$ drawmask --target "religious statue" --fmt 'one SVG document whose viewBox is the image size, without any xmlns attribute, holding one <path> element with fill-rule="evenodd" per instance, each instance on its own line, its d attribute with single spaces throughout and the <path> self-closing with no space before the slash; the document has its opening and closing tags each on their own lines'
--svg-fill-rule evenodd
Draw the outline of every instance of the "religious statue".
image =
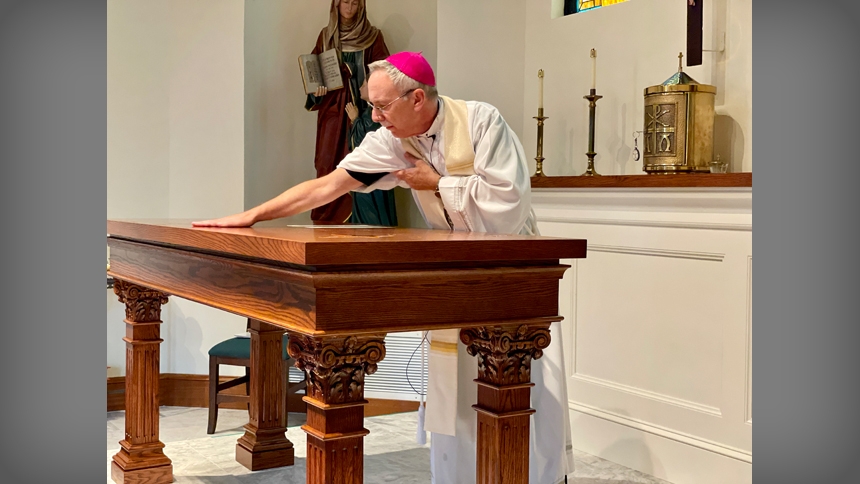
<svg viewBox="0 0 860 484">
<path fill-rule="evenodd" d="M 390 226 L 397 226 L 395 199 L 393 189 L 387 190 L 375 190 L 369 193 L 351 192 L 352 200 L 352 214 L 349 222 L 358 224 Z M 360 145 L 366 134 L 381 127 L 380 123 L 373 121 L 372 116 L 372 108 L 367 104 L 368 98 L 367 84 L 366 80 L 360 86 L 360 99 L 364 101 L 364 109 L 359 108 L 356 104 L 351 102 L 347 104 L 346 111 L 351 121 L 351 125 L 349 134 L 350 150 Z"/>
<path fill-rule="evenodd" d="M 357 113 L 363 113 L 368 107 L 366 101 L 359 96 L 360 86 L 365 82 L 368 63 L 387 58 L 389 53 L 381 31 L 371 25 L 366 16 L 366 0 L 332 0 L 328 25 L 321 30 L 312 53 L 319 54 L 333 48 L 339 52 L 341 61 L 340 67 L 345 87 L 330 92 L 323 86 L 307 96 L 305 109 L 318 112 L 314 163 L 318 178 L 331 173 L 350 150 L 350 132 L 351 124 L 345 107 L 351 103 L 358 109 Z M 312 210 L 311 219 L 315 222 L 340 224 L 350 220 L 353 207 L 350 195 L 344 195 L 327 204 Z"/>
</svg>

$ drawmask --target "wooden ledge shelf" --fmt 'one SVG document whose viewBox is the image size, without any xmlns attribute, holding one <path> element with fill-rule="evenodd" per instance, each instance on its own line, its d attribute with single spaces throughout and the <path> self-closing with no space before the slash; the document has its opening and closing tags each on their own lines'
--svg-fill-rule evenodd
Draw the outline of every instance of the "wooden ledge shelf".
<svg viewBox="0 0 860 484">
<path fill-rule="evenodd" d="M 752 172 L 747 172 L 737 173 L 716 174 L 706 173 L 701 174 L 631 175 L 575 176 L 551 176 L 531 177 L 531 185 L 533 189 L 540 188 L 701 188 L 724 187 L 752 187 Z"/>
</svg>

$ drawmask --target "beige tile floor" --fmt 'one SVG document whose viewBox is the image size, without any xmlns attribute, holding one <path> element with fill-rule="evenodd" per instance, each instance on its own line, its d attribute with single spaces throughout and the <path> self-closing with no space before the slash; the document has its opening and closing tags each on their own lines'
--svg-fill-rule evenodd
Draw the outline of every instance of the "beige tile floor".
<svg viewBox="0 0 860 484">
<path fill-rule="evenodd" d="M 213 435 L 206 435 L 207 410 L 202 408 L 172 407 L 160 407 L 160 440 L 165 443 L 165 453 L 172 459 L 175 483 L 238 484 L 305 484 L 306 435 L 299 428 L 304 422 L 305 414 L 290 413 L 287 436 L 295 445 L 295 465 L 290 467 L 252 472 L 235 462 L 235 442 L 241 435 L 248 416 L 246 411 L 225 409 L 220 411 L 217 429 Z M 365 426 L 371 433 L 365 440 L 365 484 L 395 483 L 400 484 L 430 484 L 429 461 L 429 445 L 418 445 L 415 440 L 417 412 L 365 418 Z M 667 484 L 671 483 L 575 450 L 575 473 L 568 477 L 568 484 Z M 124 412 L 107 412 L 107 483 L 111 483 L 110 474 L 110 459 L 117 451 L 124 432 Z"/>
</svg>

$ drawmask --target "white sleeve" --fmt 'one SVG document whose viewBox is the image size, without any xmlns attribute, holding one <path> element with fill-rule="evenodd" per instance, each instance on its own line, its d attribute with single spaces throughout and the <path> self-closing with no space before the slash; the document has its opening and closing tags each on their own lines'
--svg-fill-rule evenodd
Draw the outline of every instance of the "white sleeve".
<svg viewBox="0 0 860 484">
<path fill-rule="evenodd" d="M 380 128 L 367 134 L 360 145 L 344 157 L 337 167 L 352 171 L 371 174 L 376 173 L 389 173 L 371 185 L 354 190 L 360 192 L 368 192 L 378 189 L 385 190 L 400 186 L 408 189 L 409 185 L 390 174 L 393 171 L 413 166 L 405 158 L 404 150 L 398 140 L 388 133 L 387 129 Z"/>
<path fill-rule="evenodd" d="M 517 234 L 521 232 L 531 212 L 531 187 L 524 151 L 516 135 L 495 108 L 483 103 L 476 103 L 470 125 L 475 155 L 474 167 L 475 175 L 462 177 L 443 177 L 440 181 L 440 193 L 455 230 L 510 234 Z"/>
</svg>

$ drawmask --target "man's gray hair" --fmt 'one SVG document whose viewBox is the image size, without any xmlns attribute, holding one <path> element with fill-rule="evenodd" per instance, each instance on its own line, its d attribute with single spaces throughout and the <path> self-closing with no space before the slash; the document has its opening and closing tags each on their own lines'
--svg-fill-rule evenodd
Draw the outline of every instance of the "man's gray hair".
<svg viewBox="0 0 860 484">
<path fill-rule="evenodd" d="M 438 98 L 438 92 L 435 86 L 430 86 L 419 82 L 407 76 L 392 64 L 386 60 L 381 60 L 370 63 L 368 67 L 370 75 L 376 71 L 382 71 L 386 73 L 393 83 L 402 93 L 410 90 L 419 88 L 423 90 L 429 100 L 434 100 Z"/>
</svg>

